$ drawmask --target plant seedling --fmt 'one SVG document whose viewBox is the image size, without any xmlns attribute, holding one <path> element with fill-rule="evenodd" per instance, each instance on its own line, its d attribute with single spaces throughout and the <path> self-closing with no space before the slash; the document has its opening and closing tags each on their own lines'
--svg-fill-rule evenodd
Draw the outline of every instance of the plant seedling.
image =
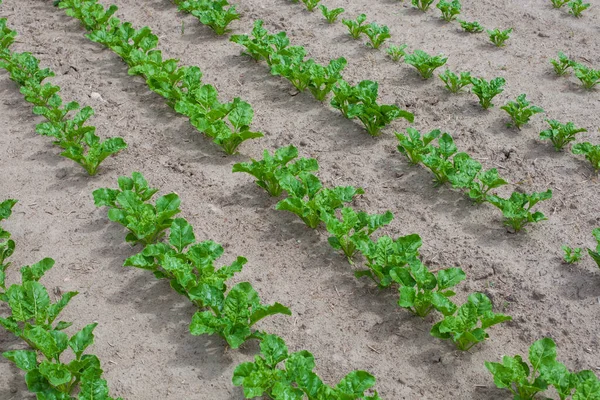
<svg viewBox="0 0 600 400">
<path fill-rule="evenodd" d="M 405 58 L 405 62 L 410 65 L 411 65 L 417 69 L 421 75 L 423 79 L 428 79 L 432 77 L 434 70 L 446 64 L 448 58 L 441 54 L 436 56 L 432 56 L 421 50 L 415 50 L 413 54 L 406 54 Z"/>
<path fill-rule="evenodd" d="M 483 79 L 475 78 L 471 78 L 471 82 L 473 86 L 472 92 L 476 94 L 479 99 L 480 105 L 486 110 L 494 106 L 491 102 L 494 97 L 499 94 L 503 92 L 504 88 L 503 88 L 506 82 L 504 78 L 498 77 L 488 82 Z"/>
<path fill-rule="evenodd" d="M 367 44 L 367 46 L 372 48 L 377 49 L 388 39 L 391 37 L 389 31 L 389 27 L 385 25 L 381 26 L 374 22 L 365 26 L 363 31 L 370 41 Z"/>
<path fill-rule="evenodd" d="M 582 17 L 582 12 L 589 8 L 592 5 L 589 3 L 583 3 L 583 0 L 573 0 L 569 1 L 568 6 L 570 8 L 569 13 L 578 18 Z"/>
<path fill-rule="evenodd" d="M 439 137 L 442 133 L 439 129 L 434 130 L 426 134 L 421 139 L 421 133 L 417 130 L 411 127 L 407 128 L 407 135 L 396 132 L 396 136 L 400 143 L 397 148 L 399 152 L 407 156 L 410 164 L 416 165 L 422 162 L 424 156 L 430 152 L 432 146 L 429 145 L 432 141 Z"/>
<path fill-rule="evenodd" d="M 449 181 L 449 174 L 453 167 L 453 163 L 450 159 L 453 155 L 457 153 L 457 148 L 452 137 L 447 133 L 443 133 L 438 140 L 438 146 L 430 146 L 429 150 L 422 158 L 422 163 L 434 173 L 434 181 L 437 186 Z"/>
<path fill-rule="evenodd" d="M 399 46 L 391 45 L 387 48 L 386 52 L 392 60 L 392 61 L 397 62 L 401 60 L 406 54 L 406 51 L 405 51 L 408 46 L 407 44 L 403 44 Z"/>
<path fill-rule="evenodd" d="M 199 19 L 201 23 L 211 28 L 216 34 L 220 36 L 231 31 L 227 27 L 232 21 L 240 19 L 240 15 L 236 10 L 235 5 L 229 6 L 228 0 L 220 0 L 218 1 L 213 1 L 209 2 L 204 6 L 197 6 L 191 10 L 191 14 Z M 198 3 L 195 2 L 186 2 L 185 3 L 194 5 Z"/>
<path fill-rule="evenodd" d="M 180 200 L 178 194 L 172 193 L 157 198 L 156 206 L 147 203 L 159 189 L 150 188 L 144 177 L 138 172 L 132 172 L 132 178 L 124 177 L 119 177 L 118 182 L 119 189 L 104 188 L 93 191 L 94 202 L 97 207 L 106 206 L 110 208 L 108 214 L 109 220 L 123 224 L 130 232 L 126 237 L 126 242 L 139 242 L 145 244 L 151 244 L 160 239 L 171 225 L 173 216 L 180 212 Z"/>
<path fill-rule="evenodd" d="M 348 27 L 349 33 L 353 39 L 357 40 L 364 31 L 366 26 L 364 24 L 366 20 L 366 14 L 361 14 L 355 19 L 357 20 L 342 19 L 342 23 Z"/>
<path fill-rule="evenodd" d="M 359 250 L 367 260 L 366 265 L 367 269 L 356 271 L 354 275 L 358 278 L 367 277 L 374 281 L 379 288 L 386 288 L 394 283 L 391 273 L 395 268 L 401 268 L 419 262 L 419 249 L 422 245 L 422 240 L 420 236 L 416 234 L 399 237 L 395 240 L 388 236 L 383 236 L 374 241 L 369 237 L 364 241 L 360 241 L 357 243 Z"/>
<path fill-rule="evenodd" d="M 420 10 L 424 12 L 428 11 L 431 5 L 433 4 L 434 0 L 412 0 L 412 5 Z"/>
<path fill-rule="evenodd" d="M 569 2 L 571 0 L 551 0 L 551 2 L 553 6 L 553 8 L 560 8 Z"/>
<path fill-rule="evenodd" d="M 565 262 L 569 264 L 573 264 L 579 262 L 582 258 L 582 248 L 572 248 L 568 246 L 564 245 L 563 244 L 562 248 L 564 255 L 563 257 Z"/>
<path fill-rule="evenodd" d="M 453 0 L 449 1 L 445 0 L 440 0 L 436 6 L 442 13 L 442 17 L 445 21 L 450 22 L 457 18 L 455 17 L 460 14 L 461 10 L 461 5 L 460 0 Z"/>
<path fill-rule="evenodd" d="M 462 29 L 469 33 L 479 33 L 484 31 L 485 29 L 480 23 L 476 21 L 470 22 L 458 19 L 458 21 L 461 25 Z"/>
<path fill-rule="evenodd" d="M 312 172 L 318 170 L 318 163 L 316 159 L 308 158 L 300 158 L 290 165 L 290 162 L 298 157 L 298 149 L 292 145 L 276 149 L 272 157 L 267 150 L 264 151 L 263 160 L 257 161 L 253 159 L 249 162 L 242 163 L 238 163 L 233 166 L 233 172 L 244 172 L 253 176 L 257 179 L 256 184 L 267 191 L 271 197 L 280 197 L 283 190 L 279 184 L 279 180 L 283 175 L 288 173 L 293 176 L 297 176 L 302 172 Z"/>
<path fill-rule="evenodd" d="M 255 356 L 254 362 L 247 362 L 240 364 L 235 368 L 232 381 L 234 385 L 243 387 L 244 398 L 248 399 L 260 397 L 279 399 L 297 400 L 308 399 L 348 400 L 352 399 L 375 400 L 381 400 L 376 391 L 372 397 L 364 393 L 375 385 L 375 377 L 364 371 L 353 371 L 346 375 L 336 387 L 331 387 L 325 384 L 317 374 L 313 372 L 315 365 L 314 356 L 309 352 L 305 350 L 290 354 L 284 340 L 276 335 L 264 334 L 260 344 L 260 355 Z"/>
<path fill-rule="evenodd" d="M 584 154 L 586 158 L 592 165 L 592 166 L 597 174 L 600 170 L 600 145 L 594 145 L 588 142 L 583 142 L 585 143 L 580 143 L 573 145 L 572 150 L 573 154 Z"/>
<path fill-rule="evenodd" d="M 513 29 L 511 28 L 502 31 L 496 28 L 497 29 L 491 30 L 487 30 L 488 35 L 491 42 L 498 47 L 502 47 L 505 46 L 505 42 L 510 38 L 510 34 L 512 33 Z"/>
<path fill-rule="evenodd" d="M 488 201 L 502 211 L 505 218 L 504 224 L 512 228 L 515 232 L 519 232 L 527 223 L 536 223 L 547 219 L 543 213 L 539 211 L 532 213 L 530 211 L 538 202 L 548 200 L 552 198 L 552 192 L 550 189 L 545 192 L 535 192 L 531 194 L 527 194 L 514 191 L 509 199 L 502 198 L 495 195 L 488 196 Z"/>
<path fill-rule="evenodd" d="M 478 343 L 485 341 L 490 336 L 485 330 L 492 326 L 503 322 L 512 320 L 512 318 L 503 314 L 497 314 L 492 311 L 492 304 L 489 298 L 485 295 L 481 293 L 474 293 L 468 296 L 468 301 L 459 308 L 454 315 L 449 315 L 432 327 L 431 332 L 432 336 L 443 339 L 451 339 L 455 344 L 459 350 L 464 351 L 468 350 Z"/>
<path fill-rule="evenodd" d="M 439 75 L 440 79 L 445 83 L 445 87 L 452 93 L 458 93 L 462 88 L 471 84 L 471 76 L 470 72 L 461 72 L 460 75 L 461 76 L 457 75 L 448 69 Z"/>
<path fill-rule="evenodd" d="M 313 12 L 316 7 L 321 0 L 302 0 L 308 10 L 308 11 Z"/>
<path fill-rule="evenodd" d="M 341 15 L 345 10 L 342 8 L 337 8 L 329 10 L 325 5 L 319 5 L 320 10 L 321 10 L 323 15 L 326 19 L 329 24 L 332 24 L 336 22 L 340 14 Z"/>
<path fill-rule="evenodd" d="M 309 78 L 307 86 L 309 90 L 317 100 L 323 102 L 328 94 L 331 92 L 335 84 L 342 80 L 342 75 L 341 73 L 347 64 L 347 60 L 342 57 L 337 59 L 331 60 L 327 68 L 316 63 L 311 63 L 308 69 L 308 74 Z"/>
<path fill-rule="evenodd" d="M 501 186 L 508 184 L 508 182 L 499 176 L 497 169 L 493 168 L 477 175 L 477 177 L 470 186 L 469 196 L 473 201 L 480 204 L 486 201 L 490 191 Z"/>
<path fill-rule="evenodd" d="M 399 306 L 424 319 L 434 308 L 445 316 L 453 315 L 458 307 L 448 299 L 456 294 L 450 289 L 455 286 L 467 277 L 461 268 L 450 268 L 439 271 L 436 275 L 428 270 L 426 266 L 419 261 L 411 263 L 408 267 L 398 267 L 393 269 L 390 273 L 393 280 L 400 285 L 399 290 L 400 298 L 398 302 Z"/>
<path fill-rule="evenodd" d="M 526 100 L 526 94 L 522 94 L 517 97 L 516 101 L 510 101 L 505 105 L 500 108 L 504 110 L 508 113 L 511 118 L 512 122 L 507 124 L 508 128 L 513 126 L 520 130 L 521 126 L 527 124 L 532 116 L 538 113 L 545 112 L 542 108 L 535 106 L 531 106 L 529 101 Z"/>
<path fill-rule="evenodd" d="M 587 130 L 583 128 L 577 128 L 572 121 L 565 124 L 563 124 L 556 120 L 545 120 L 550 126 L 550 128 L 539 133 L 542 140 L 551 140 L 552 143 L 556 151 L 560 151 L 569 143 L 575 140 L 575 134 L 583 132 L 587 132 Z"/>
<path fill-rule="evenodd" d="M 591 249 L 587 249 L 590 256 L 591 256 L 598 266 L 600 269 L 600 228 L 597 228 L 592 231 L 592 235 L 593 235 L 597 242 L 597 246 L 596 246 L 595 250 Z"/>
<path fill-rule="evenodd" d="M 357 252 L 361 242 L 365 241 L 376 231 L 380 228 L 390 223 L 393 219 L 393 214 L 389 211 L 383 214 L 368 214 L 362 211 L 357 212 L 353 209 L 349 207 L 344 207 L 341 211 L 341 220 L 332 214 L 323 214 L 323 219 L 326 225 L 328 231 L 331 235 L 328 240 L 331 246 L 337 250 L 342 250 L 351 264 L 353 259 Z"/>
<path fill-rule="evenodd" d="M 559 76 L 563 76 L 567 74 L 569 68 L 575 66 L 576 63 L 568 58 L 563 52 L 558 52 L 558 59 L 551 59 L 550 61 L 553 66 L 555 73 Z"/>
<path fill-rule="evenodd" d="M 586 90 L 592 90 L 596 85 L 600 84 L 600 69 L 596 70 L 588 67 L 582 64 L 577 63 L 574 65 L 575 75 L 581 82 L 583 86 Z"/>
</svg>

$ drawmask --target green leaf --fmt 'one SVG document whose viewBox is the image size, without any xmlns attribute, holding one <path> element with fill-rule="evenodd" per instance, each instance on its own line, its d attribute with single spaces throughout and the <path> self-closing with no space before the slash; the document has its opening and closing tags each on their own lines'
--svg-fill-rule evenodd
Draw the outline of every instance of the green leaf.
<svg viewBox="0 0 600 400">
<path fill-rule="evenodd" d="M 72 379 L 71 373 L 66 365 L 58 363 L 54 363 L 47 361 L 42 361 L 39 367 L 39 371 L 48 381 L 52 385 L 56 387 L 69 383 Z"/>
<path fill-rule="evenodd" d="M 3 356 L 14 363 L 20 369 L 27 372 L 37 369 L 37 355 L 35 351 L 31 350 L 14 350 L 2 353 Z"/>
<path fill-rule="evenodd" d="M 93 344 L 94 338 L 93 331 L 98 324 L 97 323 L 93 323 L 86 326 L 72 337 L 69 341 L 69 345 L 75 354 L 78 360 L 87 347 Z"/>
<path fill-rule="evenodd" d="M 182 252 L 184 248 L 191 244 L 195 242 L 195 236 L 193 231 L 193 227 L 183 218 L 178 218 L 173 220 L 171 226 L 169 239 L 169 243 L 176 248 L 180 252 Z"/>
</svg>

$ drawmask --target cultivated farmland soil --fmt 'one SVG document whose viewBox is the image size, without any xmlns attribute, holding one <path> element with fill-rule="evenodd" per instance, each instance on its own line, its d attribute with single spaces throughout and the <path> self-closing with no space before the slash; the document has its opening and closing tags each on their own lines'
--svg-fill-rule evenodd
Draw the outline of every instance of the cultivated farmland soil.
<svg viewBox="0 0 600 400">
<path fill-rule="evenodd" d="M 394 131 L 404 131 L 409 123 L 399 119 L 373 139 L 357 124 L 306 93 L 297 94 L 288 82 L 270 75 L 267 66 L 240 54 L 241 47 L 213 33 L 167 0 L 117 1 L 117 16 L 137 27 L 148 26 L 159 36 L 164 55 L 201 68 L 206 82 L 216 86 L 223 102 L 239 97 L 251 103 L 255 111 L 253 129 L 264 132 L 265 138 L 244 143 L 238 155 L 227 157 L 147 87 L 142 78 L 128 76 L 126 65 L 112 52 L 88 40 L 78 22 L 45 0 L 4 0 L 0 13 L 19 34 L 14 51 L 30 51 L 58 75 L 50 81 L 61 86 L 63 98 L 94 107 L 97 115 L 91 119 L 101 137 L 123 136 L 130 149 L 106 161 L 96 177 L 89 178 L 77 164 L 60 157 L 49 139 L 36 135 L 33 127 L 42 120 L 34 114 L 4 70 L 0 72 L 0 199 L 18 198 L 12 217 L 3 224 L 18 244 L 8 282 L 16 282 L 18 268 L 50 256 L 58 262 L 43 280 L 54 300 L 65 291 L 80 291 L 61 317 L 75 324 L 68 332 L 97 320 L 96 339 L 90 350 L 101 358 L 112 395 L 132 400 L 243 399 L 243 393 L 230 382 L 235 365 L 252 359 L 258 350 L 255 343 L 230 351 L 219 337 L 190 335 L 188 328 L 194 310 L 181 296 L 147 272 L 122 266 L 124 259 L 141 250 L 124 243 L 125 231 L 106 217 L 107 210 L 94 207 L 91 192 L 98 187 L 115 187 L 117 177 L 139 171 L 163 194 L 175 191 L 182 197 L 182 215 L 192 223 L 200 240 L 214 240 L 226 247 L 222 265 L 241 255 L 250 260 L 236 281 L 251 281 L 265 303 L 279 302 L 291 307 L 293 317 L 277 316 L 262 321 L 258 328 L 283 336 L 292 351 L 307 349 L 315 355 L 318 373 L 331 385 L 353 369 L 367 370 L 377 376 L 377 389 L 383 399 L 511 399 L 509 392 L 496 389 L 483 361 L 499 361 L 503 354 L 525 354 L 532 341 L 549 336 L 557 342 L 560 360 L 573 370 L 591 369 L 600 374 L 600 271 L 589 257 L 572 267 L 562 263 L 561 245 L 593 247 L 592 229 L 600 226 L 600 183 L 584 157 L 557 151 L 538 137 L 548 117 L 588 129 L 577 140 L 600 143 L 600 90 L 585 92 L 574 77 L 556 78 L 548 61 L 562 51 L 581 63 L 600 69 L 600 4 L 594 3 L 579 20 L 543 0 L 463 0 L 463 19 L 480 21 L 486 28 L 515 28 L 505 48 L 491 46 L 486 34 L 464 34 L 457 23 L 444 23 L 435 7 L 425 14 L 411 8 L 408 0 L 325 0 L 327 7 L 344 7 L 348 18 L 366 12 L 369 20 L 390 26 L 393 43 L 449 56 L 448 68 L 488 79 L 500 76 L 507 80 L 506 90 L 494 100 L 496 107 L 484 112 L 471 92 L 451 96 L 437 77 L 424 82 L 410 65 L 392 63 L 384 54 L 350 38 L 341 22 L 329 26 L 320 14 L 287 0 L 237 0 L 242 18 L 231 25 L 234 33 L 250 33 L 255 19 L 263 19 L 269 32 L 287 31 L 293 44 L 306 46 L 309 56 L 322 63 L 344 55 L 349 61 L 343 76 L 353 84 L 368 78 L 380 82 L 380 100 L 414 112 L 416 129 L 427 132 L 438 127 L 454 136 L 458 147 L 482 162 L 485 168 L 496 168 L 511 184 L 498 192 L 505 197 L 512 191 L 554 191 L 554 198 L 538 206 L 549 218 L 515 235 L 502 226 L 502 214 L 491 205 L 474 206 L 463 194 L 447 186 L 435 187 L 429 170 L 410 166 L 398 151 Z M 460 265 L 468 276 L 458 287 L 457 302 L 476 290 L 491 297 L 496 311 L 512 315 L 515 320 L 489 329 L 490 339 L 467 352 L 457 351 L 452 344 L 429 336 L 437 315 L 421 320 L 397 306 L 397 292 L 378 290 L 370 281 L 353 277 L 363 260 L 352 266 L 328 245 L 326 231 L 308 229 L 295 215 L 274 209 L 275 202 L 245 174 L 231 174 L 232 165 L 292 143 L 299 148 L 301 156 L 318 158 L 321 178 L 328 185 L 360 185 L 366 192 L 352 206 L 371 212 L 393 211 L 396 219 L 380 233 L 395 236 L 419 233 L 423 239 L 422 258 L 431 269 Z M 506 127 L 507 114 L 498 107 L 522 93 L 547 112 L 519 131 Z M 0 400 L 34 398 L 26 389 L 23 373 L 3 358 L 0 364 Z M 0 350 L 22 348 L 22 343 L 1 330 Z"/>
</svg>

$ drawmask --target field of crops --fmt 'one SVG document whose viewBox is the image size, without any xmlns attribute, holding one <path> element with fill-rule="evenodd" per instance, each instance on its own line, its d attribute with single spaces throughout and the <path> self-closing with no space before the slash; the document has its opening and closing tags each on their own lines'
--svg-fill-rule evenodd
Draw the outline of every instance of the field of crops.
<svg viewBox="0 0 600 400">
<path fill-rule="evenodd" d="M 0 399 L 178 399 L 407 400 L 600 399 L 600 23 L 600 5 L 578 0 L 230 0 L 61 0 L 0 0 L 0 353 Z"/>
</svg>

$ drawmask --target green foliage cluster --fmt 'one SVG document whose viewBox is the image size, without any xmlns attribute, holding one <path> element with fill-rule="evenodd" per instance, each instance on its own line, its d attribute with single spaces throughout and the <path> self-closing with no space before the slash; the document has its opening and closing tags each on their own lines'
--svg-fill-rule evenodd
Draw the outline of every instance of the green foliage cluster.
<svg viewBox="0 0 600 400">
<path fill-rule="evenodd" d="M 436 6 L 442 13 L 442 17 L 445 21 L 450 22 L 454 20 L 460 14 L 462 6 L 459 0 L 440 0 Z"/>
<path fill-rule="evenodd" d="M 469 33 L 479 33 L 484 31 L 485 29 L 480 23 L 476 21 L 470 22 L 463 20 L 458 19 L 458 21 L 461 25 L 462 29 Z"/>
<path fill-rule="evenodd" d="M 263 26 L 263 21 L 259 20 L 255 22 L 251 36 L 245 35 L 233 35 L 230 40 L 243 46 L 246 53 L 256 60 L 265 60 L 270 67 L 272 75 L 279 75 L 287 79 L 300 91 L 308 89 L 318 101 L 323 101 L 332 90 L 334 94 L 331 104 L 334 108 L 338 109 L 349 119 L 357 118 L 364 124 L 369 134 L 376 136 L 380 134 L 382 128 L 395 119 L 402 118 L 412 121 L 414 117 L 411 113 L 402 110 L 394 105 L 382 105 L 377 103 L 378 91 L 378 83 L 370 81 L 363 81 L 354 87 L 343 80 L 341 73 L 347 63 L 344 58 L 331 60 L 328 66 L 323 66 L 310 59 L 306 60 L 306 49 L 302 46 L 291 46 L 286 33 L 270 34 Z"/>
<path fill-rule="evenodd" d="M 484 109 L 488 109 L 493 106 L 492 102 L 491 102 L 494 97 L 504 91 L 504 86 L 506 82 L 504 78 L 500 77 L 495 78 L 490 81 L 486 81 L 485 79 L 472 77 L 471 82 L 473 86 L 472 91 L 479 99 L 479 103 Z"/>
<path fill-rule="evenodd" d="M 538 222 L 546 219 L 542 212 L 530 213 L 531 208 L 540 201 L 550 199 L 552 195 L 551 191 L 529 195 L 514 191 L 509 199 L 489 194 L 492 190 L 507 184 L 506 180 L 499 176 L 497 169 L 491 169 L 484 172 L 481 164 L 466 153 L 458 151 L 452 136 L 437 129 L 423 135 L 417 130 L 411 127 L 407 129 L 406 135 L 401 133 L 395 133 L 399 142 L 398 150 L 407 157 L 411 164 L 416 165 L 421 163 L 433 172 L 435 185 L 450 183 L 454 188 L 465 190 L 473 201 L 477 203 L 489 202 L 499 208 L 505 217 L 505 224 L 511 227 L 516 231 L 520 231 L 526 223 Z M 433 143 L 437 138 L 437 146 Z"/>
<path fill-rule="evenodd" d="M 40 69 L 39 60 L 30 53 L 11 52 L 10 47 L 18 34 L 7 26 L 7 20 L 3 18 L 0 22 L 0 67 L 6 70 L 10 75 L 10 79 L 17 83 L 26 101 L 33 105 L 33 112 L 44 117 L 46 121 L 36 126 L 36 132 L 41 135 L 52 137 L 55 145 L 63 149 L 61 156 L 71 159 L 83 167 L 89 175 L 95 175 L 100 165 L 106 158 L 119 152 L 127 147 L 125 141 L 119 137 L 110 138 L 103 141 L 95 134 L 96 127 L 87 125 L 88 120 L 95 114 L 90 106 L 81 107 L 76 101 L 65 103 L 59 93 L 60 87 L 45 80 L 56 75 L 48 68 Z"/>
<path fill-rule="evenodd" d="M 511 118 L 512 122 L 508 124 L 509 128 L 513 126 L 520 130 L 523 125 L 527 124 L 532 116 L 539 113 L 543 113 L 545 111 L 541 108 L 536 106 L 532 106 L 530 102 L 526 98 L 526 94 L 522 94 L 517 97 L 516 101 L 510 101 L 505 105 L 500 108 L 508 113 Z"/>
<path fill-rule="evenodd" d="M 570 59 L 569 57 L 562 52 L 559 52 L 557 58 L 550 60 L 555 72 L 559 76 L 564 76 L 568 74 L 569 68 L 573 68 L 575 75 L 580 81 L 584 89 L 591 90 L 595 88 L 600 82 L 600 69 L 594 69 Z"/>
<path fill-rule="evenodd" d="M 502 47 L 505 46 L 505 42 L 510 38 L 510 34 L 512 33 L 513 29 L 511 28 L 505 30 L 501 30 L 497 28 L 492 30 L 487 30 L 488 35 L 491 42 L 498 47 Z"/>
<path fill-rule="evenodd" d="M 569 14 L 573 15 L 574 17 L 579 18 L 583 16 L 583 12 L 591 6 L 591 3 L 584 3 L 583 0 L 550 0 L 552 4 L 553 8 L 559 9 L 566 5 L 568 6 L 569 10 Z"/>
<path fill-rule="evenodd" d="M 565 365 L 556 360 L 557 354 L 555 342 L 550 338 L 543 338 L 530 345 L 528 357 L 529 364 L 519 354 L 513 357 L 504 356 L 501 363 L 491 362 L 485 362 L 485 366 L 494 377 L 494 382 L 498 388 L 507 389 L 513 394 L 515 399 L 528 400 L 534 399 L 536 395 L 547 390 L 552 385 L 562 400 L 564 400 L 571 396 L 573 400 L 596 399 L 600 397 L 600 381 L 593 371 L 587 370 L 571 373 Z"/>
<path fill-rule="evenodd" d="M 384 25 L 380 25 L 375 22 L 367 24 L 365 23 L 367 18 L 365 14 L 360 14 L 355 20 L 347 19 L 343 19 L 342 22 L 347 28 L 351 37 L 357 41 L 363 33 L 370 39 L 366 46 L 378 49 L 387 39 L 391 38 L 389 27 Z"/>
<path fill-rule="evenodd" d="M 96 206 L 109 206 L 109 218 L 126 226 L 138 238 L 132 227 L 145 226 L 154 226 L 151 235 L 139 240 L 146 245 L 141 252 L 127 259 L 123 265 L 151 271 L 157 279 L 166 279 L 175 291 L 185 297 L 198 309 L 193 316 L 189 328 L 192 335 L 219 335 L 234 349 L 253 339 L 260 341 L 261 356 L 256 356 L 254 363 L 242 363 L 234 370 L 233 383 L 237 386 L 243 386 L 245 398 L 253 398 L 265 394 L 275 398 L 303 399 L 304 393 L 311 399 L 379 399 L 376 393 L 369 397 L 363 393 L 375 385 L 375 378 L 364 371 L 353 371 L 334 388 L 325 385 L 314 372 L 314 359 L 307 350 L 289 355 L 283 339 L 256 329 L 254 325 L 266 317 L 277 314 L 291 315 L 291 310 L 279 303 L 268 305 L 262 304 L 257 292 L 249 282 L 237 283 L 228 290 L 228 282 L 241 270 L 248 260 L 239 256 L 232 264 L 217 268 L 215 264 L 225 251 L 222 246 L 210 240 L 198 243 L 192 225 L 183 218 L 172 218 L 178 211 L 179 199 L 170 194 L 159 198 L 156 207 L 148 202 L 157 191 L 149 187 L 145 178 L 140 173 L 134 172 L 131 177 L 119 177 L 118 182 L 119 189 L 102 188 L 93 192 Z M 269 161 L 262 164 L 256 161 L 246 166 L 256 173 L 262 166 L 264 187 L 270 176 L 292 175 L 283 180 L 294 179 L 292 169 L 302 161 L 297 160 L 294 165 L 287 165 L 298 151 L 291 146 L 277 152 Z M 170 198 L 170 212 L 157 219 L 152 219 L 162 198 Z M 137 205 L 131 207 L 124 205 L 125 198 Z M 277 364 L 286 360 L 284 370 L 277 368 Z M 314 168 L 311 161 L 307 160 L 306 170 Z M 296 360 L 305 361 L 303 365 L 294 364 Z M 308 378 L 312 380 L 310 386 L 305 386 Z M 128 240 L 136 238 L 128 236 Z"/>
<path fill-rule="evenodd" d="M 61 320 L 57 321 L 60 314 L 77 292 L 65 292 L 57 302 L 52 303 L 47 288 L 39 281 L 56 263 L 52 258 L 46 258 L 30 266 L 21 267 L 21 282 L 6 286 L 6 270 L 11 264 L 5 261 L 14 252 L 15 244 L 10 238 L 10 233 L 0 227 L 0 303 L 4 303 L 10 314 L 0 317 L 0 325 L 27 344 L 30 349 L 5 351 L 1 354 L 25 372 L 25 379 L 28 389 L 35 394 L 38 399 L 85 400 L 101 399 L 106 400 L 114 400 L 109 395 L 107 381 L 101 377 L 103 372 L 99 358 L 92 354 L 84 354 L 86 350 L 94 341 L 93 331 L 98 324 L 93 323 L 86 326 L 71 336 L 64 332 L 74 323 Z M 0 203 L 0 222 L 10 216 L 16 200 L 9 199 Z"/>
<path fill-rule="evenodd" d="M 209 27 L 218 35 L 223 35 L 230 31 L 227 27 L 232 21 L 240 19 L 240 15 L 236 10 L 235 5 L 230 5 L 227 0 L 174 0 L 180 11 L 192 14 L 203 24 Z"/>
<path fill-rule="evenodd" d="M 264 160 L 237 164 L 233 168 L 233 172 L 245 172 L 255 177 L 257 185 L 266 189 L 271 195 L 286 192 L 287 196 L 276 205 L 276 209 L 293 212 L 309 227 L 315 229 L 323 222 L 330 235 L 328 241 L 332 248 L 341 251 L 352 265 L 360 253 L 364 258 L 366 267 L 355 272 L 357 278 L 368 277 L 380 288 L 398 287 L 399 297 L 398 305 L 423 318 L 435 309 L 445 317 L 462 318 L 460 314 L 466 306 L 457 307 L 450 299 L 456 293 L 451 289 L 466 278 L 461 268 L 448 268 L 435 273 L 429 271 L 419 258 L 419 249 L 422 244 L 421 238 L 416 234 L 393 238 L 385 235 L 375 238 L 374 233 L 394 220 L 390 210 L 382 214 L 369 214 L 349 206 L 355 197 L 365 191 L 350 186 L 344 187 L 325 188 L 314 172 L 317 166 L 316 161 L 309 163 L 309 159 L 299 159 L 294 163 L 290 162 L 298 156 L 297 149 L 292 146 L 277 149 L 272 157 L 267 151 Z M 432 330 L 432 335 L 445 339 L 467 335 L 458 324 L 447 323 L 442 334 L 437 328 Z M 497 176 L 497 171 L 492 170 L 487 172 L 478 189 L 487 192 L 493 188 L 507 183 Z M 452 173 L 452 182 L 468 181 L 470 172 L 461 170 Z M 485 324 L 475 332 L 480 342 L 486 338 L 485 329 L 494 324 Z M 299 172 L 297 165 L 310 165 L 310 170 Z M 439 133 L 430 135 L 425 141 L 427 146 Z M 481 318 L 493 319 L 487 308 Z M 511 318 L 506 316 L 498 317 L 497 323 Z M 416 159 L 421 160 L 417 150 L 412 153 Z M 460 349 L 464 341 L 456 339 L 456 343 Z M 482 303 L 485 295 L 475 294 Z M 477 328 L 469 327 L 469 332 Z M 450 136 L 445 134 L 444 141 Z M 275 186 L 278 190 L 270 191 Z M 269 390 L 264 389 L 260 394 Z"/>
<path fill-rule="evenodd" d="M 470 72 L 462 72 L 458 75 L 454 73 L 447 68 L 444 72 L 439 75 L 439 77 L 444 83 L 446 88 L 452 93 L 458 93 L 463 88 L 471 84 L 471 76 Z"/>
<path fill-rule="evenodd" d="M 428 79 L 432 77 L 434 70 L 446 64 L 448 58 L 442 54 L 435 56 L 430 55 L 424 51 L 420 50 L 416 50 L 411 54 L 405 54 L 405 63 L 411 65 L 416 68 L 421 75 L 423 79 Z"/>
<path fill-rule="evenodd" d="M 331 24 L 335 23 L 340 15 L 344 12 L 345 12 L 345 9 L 341 8 L 328 9 L 327 7 L 323 5 L 319 5 L 320 10 L 321 10 L 323 15 L 329 24 Z"/>
<path fill-rule="evenodd" d="M 80 20 L 84 27 L 90 32 L 87 36 L 90 40 L 104 45 L 119 55 L 129 65 L 129 75 L 140 75 L 144 77 L 149 88 L 166 99 L 168 104 L 177 112 L 189 118 L 192 125 L 209 137 L 228 154 L 234 154 L 244 141 L 262 137 L 263 133 L 251 131 L 250 127 L 254 116 L 253 108 L 246 102 L 238 98 L 229 103 L 221 103 L 218 99 L 218 93 L 214 86 L 201 83 L 202 73 L 197 66 L 179 66 L 179 59 L 163 59 L 161 50 L 157 50 L 158 38 L 147 26 L 137 30 L 128 22 L 123 22 L 112 15 L 118 10 L 113 4 L 107 10 L 95 0 L 63 0 L 57 5 L 66 10 L 67 14 Z"/>
<path fill-rule="evenodd" d="M 564 124 L 563 124 L 556 120 L 545 120 L 550 126 L 550 128 L 541 132 L 540 133 L 540 138 L 544 140 L 550 140 L 554 146 L 555 150 L 559 151 L 563 149 L 565 145 L 575 140 L 575 135 L 583 132 L 587 132 L 587 130 L 583 128 L 577 128 L 572 121 Z"/>
</svg>

